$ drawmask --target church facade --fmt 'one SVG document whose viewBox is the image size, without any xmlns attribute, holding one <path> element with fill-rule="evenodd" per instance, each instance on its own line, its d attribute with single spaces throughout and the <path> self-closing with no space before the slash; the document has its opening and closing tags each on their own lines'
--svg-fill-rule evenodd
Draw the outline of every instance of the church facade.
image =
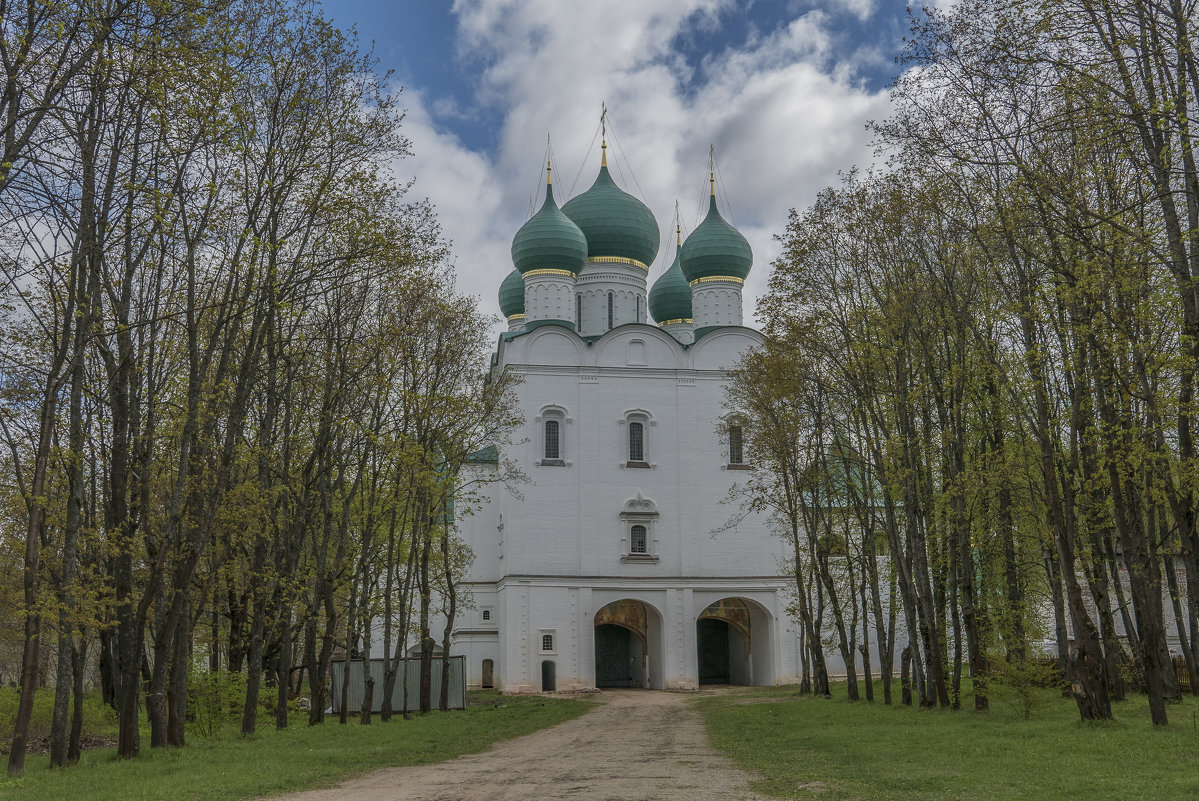
<svg viewBox="0 0 1199 801">
<path fill-rule="evenodd" d="M 787 609 L 792 583 L 784 574 L 785 543 L 772 534 L 765 516 L 745 515 L 728 491 L 753 466 L 735 417 L 723 405 L 728 368 L 762 337 L 742 324 L 742 286 L 753 262 L 749 244 L 719 213 L 713 185 L 708 215 L 684 242 L 677 236 L 672 265 L 649 287 L 649 270 L 659 250 L 659 228 L 647 206 L 615 185 L 604 157 L 594 186 L 558 208 L 547 174 L 545 203 L 513 238 L 514 269 L 501 283 L 500 300 L 510 331 L 500 336 L 493 369 L 520 375 L 517 393 L 526 421 L 504 452 L 531 480 L 514 495 L 498 489 L 480 509 L 458 521 L 460 534 L 475 554 L 468 583 L 472 604 L 456 621 L 453 651 L 466 656 L 468 684 L 517 692 L 598 687 L 694 688 L 706 683 L 766 685 L 799 681 L 799 641 Z"/>
</svg>

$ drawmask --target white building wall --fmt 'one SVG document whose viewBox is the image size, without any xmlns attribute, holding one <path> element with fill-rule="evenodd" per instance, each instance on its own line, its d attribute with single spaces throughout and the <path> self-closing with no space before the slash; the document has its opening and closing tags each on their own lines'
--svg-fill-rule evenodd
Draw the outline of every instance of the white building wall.
<svg viewBox="0 0 1199 801">
<path fill-rule="evenodd" d="M 588 261 L 578 276 L 577 288 L 579 309 L 581 313 L 580 335 L 589 337 L 602 335 L 612 328 L 630 323 L 647 322 L 647 270 L 636 265 L 619 262 L 604 262 Z M 608 325 L 608 294 L 612 294 L 612 326 Z"/>
<path fill-rule="evenodd" d="M 689 345 L 694 342 L 694 325 L 690 322 L 682 322 L 662 325 L 658 326 L 668 333 L 682 344 Z"/>
<path fill-rule="evenodd" d="M 730 280 L 706 279 L 692 286 L 693 322 L 694 330 L 717 326 L 742 326 L 742 283 Z"/>
<path fill-rule="evenodd" d="M 574 324 L 576 320 L 575 295 L 576 277 L 565 270 L 533 270 L 523 276 L 525 291 L 525 326 L 540 320 L 558 320 Z"/>
<path fill-rule="evenodd" d="M 558 689 L 595 686 L 594 617 L 605 604 L 622 599 L 640 600 L 652 610 L 647 683 L 654 687 L 689 688 L 697 687 L 696 620 L 707 605 L 728 596 L 746 599 L 754 609 L 752 661 L 755 683 L 798 681 L 796 633 L 785 612 L 790 582 L 778 575 L 784 543 L 769 532 L 765 518 L 752 515 L 728 530 L 716 531 L 740 509 L 722 502 L 741 473 L 726 470 L 727 454 L 716 428 L 722 414 L 724 372 L 759 336 L 744 329 L 711 332 L 689 349 L 655 326 L 632 323 L 613 330 L 590 343 L 560 326 L 543 326 L 500 344 L 499 369 L 512 369 L 524 378 L 516 390 L 527 421 L 506 452 L 532 479 L 518 498 L 500 489 L 476 514 L 460 519 L 461 531 L 475 555 L 471 587 L 477 607 L 487 600 L 498 623 L 494 631 L 460 625 L 455 647 L 468 656 L 468 681 L 477 685 L 483 658 L 495 658 L 495 682 L 506 691 L 539 691 L 542 660 L 554 660 Z M 621 516 L 629 500 L 651 500 L 658 516 L 647 519 L 650 559 L 627 558 L 629 519 Z M 628 424 L 633 418 L 644 423 L 647 467 L 628 464 Z M 551 465 L 543 460 L 543 425 L 548 418 L 560 421 L 561 459 Z M 554 650 L 542 652 L 541 635 L 553 633 Z"/>
</svg>

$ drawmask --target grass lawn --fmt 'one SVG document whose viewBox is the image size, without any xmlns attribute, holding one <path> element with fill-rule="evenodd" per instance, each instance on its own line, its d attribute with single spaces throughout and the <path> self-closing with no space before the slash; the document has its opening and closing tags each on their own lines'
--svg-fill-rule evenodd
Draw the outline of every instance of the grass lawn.
<svg viewBox="0 0 1199 801">
<path fill-rule="evenodd" d="M 135 760 L 116 760 L 115 749 L 86 750 L 79 764 L 61 771 L 50 771 L 46 754 L 30 754 L 23 779 L 9 780 L 0 769 L 0 798 L 87 801 L 154 799 L 241 799 L 331 785 L 349 776 L 382 767 L 424 764 L 484 750 L 495 742 L 547 727 L 582 714 L 593 706 L 591 702 L 556 698 L 504 696 L 492 693 L 471 693 L 468 709 L 404 720 L 398 716 L 388 723 L 338 725 L 336 715 L 321 726 L 310 727 L 299 717 L 283 732 L 276 731 L 264 714 L 258 733 L 248 738 L 236 734 L 237 724 L 229 724 L 225 733 L 207 739 L 190 734 L 186 748 L 151 750 L 144 734 L 142 756 Z"/>
<path fill-rule="evenodd" d="M 757 688 L 696 700 L 715 746 L 761 778 L 754 786 L 757 791 L 781 798 L 900 800 L 1063 799 L 1112 800 L 1199 798 L 1199 705 L 1193 697 L 1168 708 L 1171 726 L 1157 730 L 1150 724 L 1146 699 L 1142 695 L 1116 705 L 1114 722 L 1083 725 L 1073 701 L 1052 691 L 1039 691 L 1031 718 L 1025 721 L 1009 691 L 993 686 L 990 713 L 954 712 L 882 705 L 880 688 L 873 703 L 846 701 L 844 684 L 834 687 L 834 699 L 814 699 L 796 694 L 795 688 Z"/>
</svg>

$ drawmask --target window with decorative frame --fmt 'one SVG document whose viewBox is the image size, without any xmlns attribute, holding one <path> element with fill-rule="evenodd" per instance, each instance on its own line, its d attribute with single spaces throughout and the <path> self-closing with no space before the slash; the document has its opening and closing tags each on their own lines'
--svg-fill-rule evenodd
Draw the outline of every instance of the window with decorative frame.
<svg viewBox="0 0 1199 801">
<path fill-rule="evenodd" d="M 622 529 L 621 561 L 628 563 L 657 563 L 659 559 L 657 552 L 657 541 L 654 537 L 654 528 L 660 515 L 653 499 L 644 498 L 639 490 L 635 496 L 626 501 L 620 514 Z"/>
<path fill-rule="evenodd" d="M 535 443 L 540 457 L 535 464 L 542 466 L 567 466 L 567 426 L 570 421 L 562 408 L 555 406 L 544 407 L 537 417 L 535 430 L 539 435 L 539 442 Z"/>
<path fill-rule="evenodd" d="M 642 468 L 652 468 L 656 466 L 652 461 L 654 441 L 651 433 L 656 423 L 650 413 L 643 409 L 632 409 L 626 411 L 620 422 L 623 429 L 621 463 L 623 467 Z"/>
</svg>

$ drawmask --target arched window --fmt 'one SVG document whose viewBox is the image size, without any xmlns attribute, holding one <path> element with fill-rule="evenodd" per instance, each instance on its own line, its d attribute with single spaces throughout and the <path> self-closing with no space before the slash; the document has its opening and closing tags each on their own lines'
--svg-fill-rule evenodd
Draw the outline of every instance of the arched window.
<svg viewBox="0 0 1199 801">
<path fill-rule="evenodd" d="M 561 459 L 560 436 L 560 421 L 552 419 L 544 421 L 544 454 L 543 458 L 549 460 L 556 460 Z"/>
<path fill-rule="evenodd" d="M 614 327 L 614 293 L 609 290 L 607 297 L 608 330 Z"/>
<path fill-rule="evenodd" d="M 642 322 L 642 309 L 641 298 L 639 294 L 636 298 L 636 322 Z"/>
<path fill-rule="evenodd" d="M 634 421 L 629 423 L 628 427 L 629 437 L 629 461 L 634 462 L 645 462 L 645 451 L 644 428 L 643 423 Z"/>
<path fill-rule="evenodd" d="M 638 524 L 631 526 L 630 532 L 630 545 L 629 552 L 633 554 L 643 554 L 647 553 L 647 526 Z"/>
<path fill-rule="evenodd" d="M 582 331 L 582 313 L 583 303 L 581 294 L 576 294 L 576 331 Z"/>
<path fill-rule="evenodd" d="M 738 425 L 733 425 L 728 427 L 728 436 L 729 454 L 728 463 L 734 465 L 744 465 L 743 441 L 742 428 Z"/>
<path fill-rule="evenodd" d="M 564 408 L 555 404 L 544 406 L 534 419 L 532 430 L 535 441 L 532 448 L 539 458 L 533 463 L 541 467 L 568 467 L 570 455 L 570 427 L 571 419 Z"/>
</svg>

